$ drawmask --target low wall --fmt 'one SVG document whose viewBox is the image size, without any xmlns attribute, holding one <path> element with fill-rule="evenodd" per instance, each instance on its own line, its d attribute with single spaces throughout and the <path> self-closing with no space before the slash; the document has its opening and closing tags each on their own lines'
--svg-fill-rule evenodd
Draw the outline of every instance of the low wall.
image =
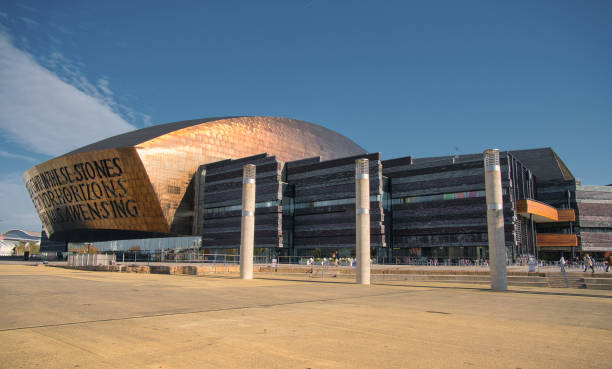
<svg viewBox="0 0 612 369">
<path fill-rule="evenodd" d="M 178 265 L 174 266 L 156 265 L 127 265 L 91 265 L 85 266 L 63 265 L 54 265 L 52 266 L 70 269 L 113 272 L 138 273 L 181 275 L 198 275 L 221 274 L 230 274 L 239 273 L 239 265 L 213 265 L 191 266 Z"/>
<path fill-rule="evenodd" d="M 489 269 L 475 270 L 467 270 L 463 269 L 459 270 L 443 269 L 440 267 L 432 267 L 426 270 L 422 269 L 390 268 L 391 267 L 377 268 L 374 265 L 371 270 L 371 275 L 393 275 L 395 274 L 402 275 L 469 275 L 490 276 Z M 270 273 L 280 273 L 311 274 L 324 272 L 325 273 L 350 276 L 355 274 L 355 268 L 350 267 L 320 266 L 292 266 L 280 265 L 276 267 L 268 266 L 255 266 L 255 272 Z M 508 276 L 538 276 L 542 277 L 546 276 L 546 272 L 537 272 L 507 271 Z"/>
<path fill-rule="evenodd" d="M 56 266 L 73 269 L 115 272 L 142 273 L 180 275 L 234 274 L 239 274 L 239 264 L 216 264 L 194 265 L 153 265 L 123 264 L 121 265 L 58 265 Z M 261 273 L 298 274 L 311 275 L 321 273 L 350 277 L 355 275 L 355 269 L 348 267 L 292 266 L 286 265 L 281 265 L 276 267 L 268 266 L 254 266 L 254 272 Z M 399 268 L 388 268 L 380 269 L 372 268 L 371 273 L 374 275 L 466 275 L 489 276 L 489 270 L 442 270 L 437 268 L 429 270 L 414 270 Z M 508 276 L 539 276 L 544 277 L 546 273 L 536 272 L 536 273 L 513 271 L 509 271 Z"/>
<path fill-rule="evenodd" d="M 171 265 L 157 265 L 123 264 L 119 265 L 59 266 L 74 269 L 116 272 L 182 275 L 234 274 L 239 274 L 239 264 L 233 264 Z M 279 265 L 275 267 L 268 265 L 254 265 L 254 273 L 267 273 L 313 275 L 319 274 L 340 276 L 349 278 L 355 276 L 355 269 L 350 267 L 283 265 Z M 430 269 L 416 269 L 381 267 L 373 266 L 371 272 L 372 276 L 413 275 L 456 275 L 489 276 L 489 271 L 484 269 L 470 270 L 457 270 L 434 267 Z M 547 272 L 538 272 L 516 271 L 508 270 L 507 276 L 545 277 Z"/>
</svg>

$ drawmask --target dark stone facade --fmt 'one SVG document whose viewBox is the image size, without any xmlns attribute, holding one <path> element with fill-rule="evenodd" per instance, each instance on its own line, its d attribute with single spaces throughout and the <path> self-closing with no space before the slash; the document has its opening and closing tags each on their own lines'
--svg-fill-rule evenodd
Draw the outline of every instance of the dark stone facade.
<svg viewBox="0 0 612 369">
<path fill-rule="evenodd" d="M 576 187 L 575 193 L 577 217 L 577 231 L 580 235 L 581 247 L 583 251 L 594 253 L 599 253 L 612 251 L 612 186 L 580 186 Z"/>
<path fill-rule="evenodd" d="M 204 173 L 201 200 L 196 206 L 203 214 L 193 227 L 203 238 L 203 247 L 213 250 L 239 249 L 240 236 L 240 210 L 242 165 L 257 164 L 257 198 L 255 247 L 276 249 L 272 253 L 292 256 L 327 255 L 354 256 L 355 240 L 355 159 L 366 158 L 370 160 L 371 254 L 381 261 L 409 257 L 472 258 L 488 258 L 488 244 L 483 160 L 481 154 L 428 158 L 406 157 L 382 161 L 379 152 L 324 161 L 318 157 L 286 162 L 263 154 L 237 160 L 226 160 L 202 166 L 196 177 Z M 611 246 L 610 218 L 611 211 L 609 187 L 577 186 L 573 177 L 568 179 L 568 168 L 555 170 L 560 160 L 550 148 L 500 153 L 506 242 L 509 258 L 515 260 L 526 255 L 542 255 L 556 258 L 558 253 L 573 250 L 567 247 L 549 247 L 540 251 L 535 240 L 537 233 L 570 234 L 581 232 L 584 245 L 594 250 Z M 537 223 L 517 213 L 517 201 L 524 199 L 538 200 L 559 209 L 575 209 L 578 215 L 575 221 Z M 521 161 L 520 156 L 528 161 L 530 166 Z"/>
</svg>

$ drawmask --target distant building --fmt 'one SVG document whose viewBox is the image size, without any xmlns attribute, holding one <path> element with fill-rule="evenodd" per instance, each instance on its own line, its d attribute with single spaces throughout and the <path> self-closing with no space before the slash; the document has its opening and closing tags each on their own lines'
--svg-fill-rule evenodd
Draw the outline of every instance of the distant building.
<svg viewBox="0 0 612 369">
<path fill-rule="evenodd" d="M 213 253 L 237 253 L 240 240 L 242 165 L 256 164 L 257 176 L 255 246 L 259 254 L 295 256 L 327 255 L 353 256 L 355 245 L 354 161 L 358 158 L 368 158 L 370 162 L 371 232 L 372 255 L 381 261 L 416 257 L 484 259 L 488 257 L 486 210 L 482 154 L 426 158 L 407 157 L 382 161 L 379 153 L 369 153 L 347 138 L 315 124 L 284 118 L 262 117 L 228 117 L 179 122 L 150 127 L 103 140 L 33 167 L 24 176 L 28 190 L 50 240 L 64 245 L 68 242 L 95 242 L 98 249 L 117 251 L 132 248 L 151 253 L 164 249 L 198 247 Z M 612 250 L 612 188 L 608 186 L 581 186 L 552 148 L 502 152 L 501 157 L 508 259 L 515 260 L 530 255 L 551 259 L 587 251 L 599 255 Z M 191 236 L 183 241 L 168 237 Z"/>
<path fill-rule="evenodd" d="M 24 230 L 14 229 L 15 230 L 10 230 L 0 235 L 0 256 L 9 256 L 13 255 L 15 247 L 19 246 L 21 242 L 23 244 L 33 243 L 39 245 L 41 241 L 41 232 L 33 232 Z"/>
</svg>

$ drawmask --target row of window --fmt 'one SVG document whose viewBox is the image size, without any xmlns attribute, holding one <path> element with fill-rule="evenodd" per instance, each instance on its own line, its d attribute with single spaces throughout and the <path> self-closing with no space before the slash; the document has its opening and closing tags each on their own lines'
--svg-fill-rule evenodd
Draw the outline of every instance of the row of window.
<svg viewBox="0 0 612 369">
<path fill-rule="evenodd" d="M 225 213 L 225 212 L 241 210 L 242 209 L 242 205 L 234 205 L 230 206 L 221 207 L 213 208 L 209 208 L 204 210 L 205 215 L 206 214 L 214 214 Z M 280 206 L 280 201 L 271 201 L 267 202 L 260 202 L 255 204 L 255 208 L 262 208 L 276 206 Z"/>
<path fill-rule="evenodd" d="M 401 204 L 416 203 L 437 201 L 486 197 L 486 190 L 479 190 L 477 191 L 472 191 L 438 194 L 432 195 L 416 196 L 392 199 L 390 203 L 394 205 Z M 329 206 L 355 204 L 355 197 L 349 198 L 306 202 L 293 204 L 293 201 L 281 204 L 281 201 L 260 202 L 255 204 L 256 208 L 270 207 L 275 206 L 282 206 L 284 212 L 293 213 L 293 209 L 302 209 L 307 208 Z M 205 209 L 205 214 L 215 214 L 239 210 L 243 209 L 241 205 L 234 205 L 230 206 Z M 383 200 L 383 195 L 370 196 L 370 202 L 379 202 Z M 507 190 L 503 188 L 503 195 L 507 195 Z"/>
<path fill-rule="evenodd" d="M 294 209 L 301 209 L 306 208 L 328 206 L 352 204 L 355 204 L 355 198 L 343 198 L 345 199 L 340 199 L 317 201 L 300 203 L 294 204 L 292 200 L 287 203 L 282 203 L 279 201 L 260 202 L 255 204 L 255 208 L 261 208 L 277 206 L 283 206 L 283 211 L 287 210 L 292 213 Z M 204 210 L 204 214 L 216 214 L 240 210 L 242 209 L 242 204 L 222 207 L 210 208 Z M 382 197 L 381 195 L 370 196 L 370 202 L 381 201 Z"/>
<path fill-rule="evenodd" d="M 331 200 L 326 200 L 309 202 L 299 203 L 295 204 L 295 209 L 309 208 L 313 207 L 332 206 L 339 205 L 354 204 L 356 200 L 353 196 L 352 198 L 337 199 Z M 374 202 L 381 201 L 382 197 L 381 195 L 370 196 L 370 202 Z"/>
<path fill-rule="evenodd" d="M 431 195 L 408 197 L 391 199 L 393 205 L 399 204 L 416 203 L 436 201 L 461 199 L 485 197 L 487 192 L 483 190 L 477 191 L 471 191 L 463 192 L 447 193 Z M 502 194 L 505 195 L 508 193 L 504 187 Z"/>
</svg>

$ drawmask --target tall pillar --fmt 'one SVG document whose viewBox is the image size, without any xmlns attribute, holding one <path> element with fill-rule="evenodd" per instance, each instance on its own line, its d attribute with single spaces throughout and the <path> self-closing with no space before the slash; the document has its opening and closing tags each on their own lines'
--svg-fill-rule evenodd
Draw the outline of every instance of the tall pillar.
<svg viewBox="0 0 612 369">
<path fill-rule="evenodd" d="M 241 222 L 240 264 L 240 273 L 241 279 L 253 279 L 253 265 L 254 243 L 255 202 L 256 186 L 255 182 L 256 172 L 256 165 L 249 164 L 244 166 L 243 171 L 242 213 Z"/>
<path fill-rule="evenodd" d="M 357 261 L 356 282 L 360 284 L 370 285 L 370 216 L 369 212 L 370 206 L 369 173 L 369 159 L 356 159 L 355 181 L 356 185 L 356 251 Z"/>
<path fill-rule="evenodd" d="M 506 253 L 504 227 L 503 208 L 501 177 L 499 154 L 499 150 L 495 149 L 484 150 L 485 183 L 486 193 L 487 215 L 490 271 L 491 289 L 495 291 L 507 291 Z"/>
</svg>

